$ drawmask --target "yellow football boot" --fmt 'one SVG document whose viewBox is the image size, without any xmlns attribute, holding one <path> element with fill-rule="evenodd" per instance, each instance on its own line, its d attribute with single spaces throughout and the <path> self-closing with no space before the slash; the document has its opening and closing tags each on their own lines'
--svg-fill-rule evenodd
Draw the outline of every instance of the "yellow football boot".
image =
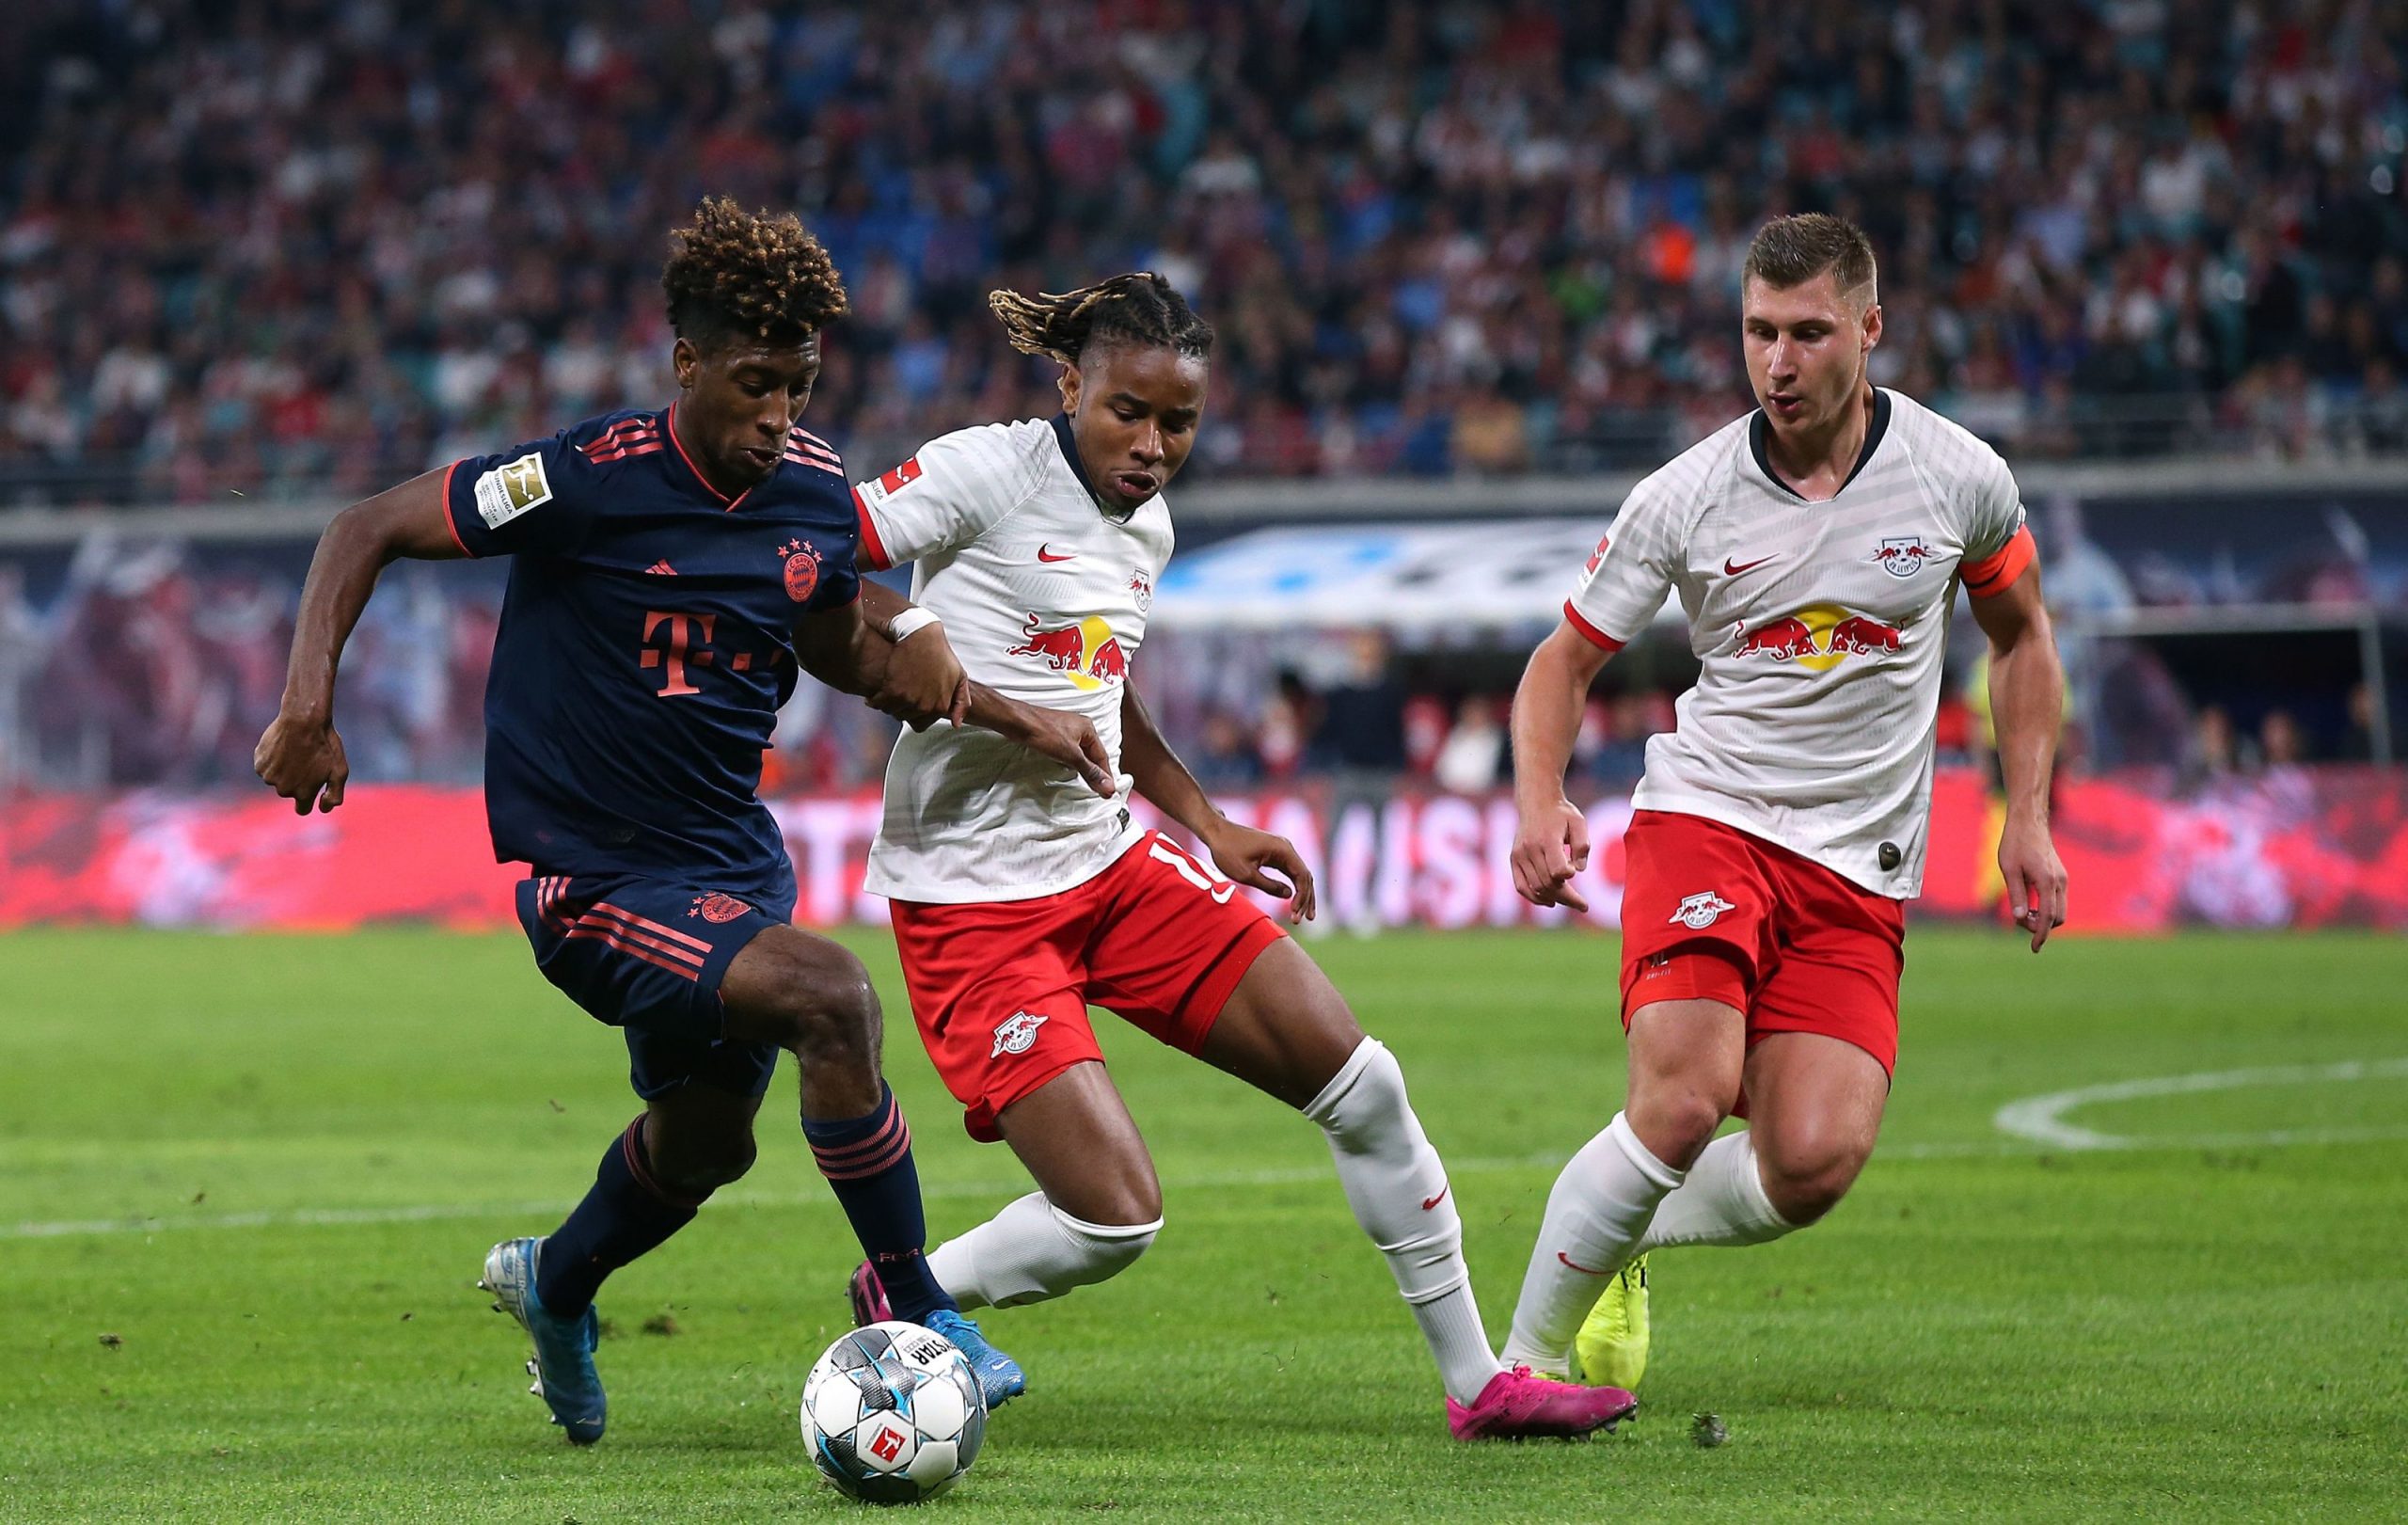
<svg viewBox="0 0 2408 1525">
<path fill-rule="evenodd" d="M 1575 1379 L 1590 1385 L 1636 1390 L 1645 1368 L 1650 1345 L 1647 1256 L 1643 1254 L 1631 1261 L 1612 1279 L 1583 1322 L 1575 1341 Z"/>
</svg>

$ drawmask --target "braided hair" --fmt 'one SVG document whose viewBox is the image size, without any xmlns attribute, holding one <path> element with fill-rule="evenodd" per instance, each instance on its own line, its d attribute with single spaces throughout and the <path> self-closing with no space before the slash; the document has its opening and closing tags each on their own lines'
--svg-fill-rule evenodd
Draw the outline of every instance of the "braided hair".
<svg viewBox="0 0 2408 1525">
<path fill-rule="evenodd" d="M 848 298 L 840 276 L 826 250 L 794 214 L 748 213 L 730 198 L 717 197 L 702 200 L 691 223 L 670 233 L 673 251 L 661 274 L 669 321 L 676 333 L 705 349 L 744 339 L 795 344 L 848 311 Z"/>
<path fill-rule="evenodd" d="M 1213 329 L 1189 308 L 1184 298 L 1166 279 L 1154 272 L 1135 272 L 1113 277 L 1093 285 L 1063 294 L 1040 294 L 1033 298 L 1008 290 L 990 291 L 988 304 L 1004 325 L 1010 343 L 1024 354 L 1048 356 L 1066 364 L 1075 364 L 1090 347 L 1119 342 L 1167 347 L 1181 356 L 1209 360 L 1214 338 Z"/>
</svg>

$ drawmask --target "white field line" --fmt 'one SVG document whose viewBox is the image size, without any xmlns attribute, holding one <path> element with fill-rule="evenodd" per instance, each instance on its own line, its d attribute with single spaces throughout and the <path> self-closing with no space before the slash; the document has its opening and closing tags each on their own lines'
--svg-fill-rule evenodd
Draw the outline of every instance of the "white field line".
<svg viewBox="0 0 2408 1525">
<path fill-rule="evenodd" d="M 1877 1150 L 1878 1160 L 1919 1161 L 2033 1155 L 2054 1150 L 2073 1152 L 2154 1152 L 2353 1144 L 2408 1139 L 2408 1127 L 2323 1128 L 2136 1136 L 2102 1134 L 2062 1121 L 2065 1111 L 2095 1103 L 2273 1085 L 2341 1083 L 2365 1079 L 2408 1077 L 2408 1058 L 2307 1066 L 2271 1067 L 2108 1083 L 2045 1094 L 2002 1105 L 1992 1120 L 2009 1138 L 1894 1144 Z M 0 1226 L 0 1240 L 138 1234 L 205 1229 L 373 1226 L 477 1218 L 548 1217 L 564 1210 L 562 1199 L 531 1201 L 433 1203 L 365 1208 L 288 1209 L 171 1217 L 137 1217 L 23 1222 Z M 1166 1193 L 1295 1184 L 1329 1179 L 1328 1167 L 1196 1174 L 1164 1181 Z M 1519 1156 L 1460 1159 L 1449 1162 L 1450 1174 L 1473 1175 L 1560 1168 L 1565 1154 L 1540 1152 Z M 922 1194 L 929 1200 L 1006 1199 L 1026 1189 L 1026 1182 L 928 1183 Z M 715 1199 L 726 1206 L 784 1209 L 830 1204 L 825 1192 L 777 1195 L 737 1192 Z"/>
<path fill-rule="evenodd" d="M 2006 1135 L 2067 1152 L 2126 1149 L 2160 1142 L 2125 1137 L 2081 1127 L 2064 1119 L 2074 1108 L 2095 1104 L 2223 1090 L 2293 1085 L 2324 1085 L 2408 1076 L 2408 1058 L 2310 1065 L 2260 1067 L 2113 1082 L 2061 1090 L 2007 1104 L 1994 1114 L 1993 1126 Z M 2355 1142 L 2369 1137 L 2399 1136 L 2402 1130 L 2290 1130 L 2218 1139 L 2217 1146 L 2238 1139 L 2269 1144 L 2298 1142 Z"/>
</svg>

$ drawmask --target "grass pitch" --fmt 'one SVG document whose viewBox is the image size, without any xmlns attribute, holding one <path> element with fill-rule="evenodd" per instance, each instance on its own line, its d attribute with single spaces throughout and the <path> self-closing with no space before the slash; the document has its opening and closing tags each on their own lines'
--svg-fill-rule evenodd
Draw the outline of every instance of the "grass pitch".
<svg viewBox="0 0 2408 1525">
<path fill-rule="evenodd" d="M 2408 945 L 2377 936 L 2063 943 L 2034 960 L 2011 934 L 1916 930 L 1910 938 L 1904 1062 L 1880 1154 L 1830 1222 L 1768 1247 L 1667 1253 L 1655 1262 L 1656 1348 L 1638 1422 L 1594 1444 L 1466 1448 L 1445 1438 L 1434 1378 L 1383 1265 L 1353 1227 L 1315 1130 L 1273 1104 L 1104 1020 L 1099 1026 L 1166 1183 L 1167 1230 L 1133 1272 L 1056 1304 L 987 1315 L 987 1327 L 1031 1370 L 1033 1394 L 999 1415 L 978 1468 L 935 1508 L 943 1518 L 1682 1519 L 1852 1518 L 2396 1518 L 2408 1485 Z M 794 1419 L 800 1375 L 841 1324 L 852 1244 L 793 1129 L 790 1075 L 764 1113 L 762 1163 L 683 1235 L 604 1289 L 611 1432 L 597 1449 L 568 1449 L 526 1392 L 519 1334 L 470 1287 L 490 1241 L 552 1226 L 631 1111 L 619 1043 L 542 983 L 518 940 L 394 931 L 336 939 L 39 931 L 0 937 L 0 1519 L 626 1520 L 855 1517 L 809 1469 Z M 1452 1168 L 1491 1333 L 1500 1338 L 1554 1166 L 1611 1114 L 1621 1091 L 1610 940 L 1533 932 L 1323 941 L 1315 952 L 1403 1062 L 1423 1119 Z M 890 1004 L 889 1069 L 915 1120 L 934 1234 L 963 1229 L 1026 1186 L 1006 1152 L 969 1144 L 911 1035 L 886 941 L 859 938 Z M 1727 1445 L 1692 1445 L 1694 1411 L 1721 1416 Z M 2094 1100 L 2032 1101 L 2078 1088 L 2159 1079 Z"/>
</svg>

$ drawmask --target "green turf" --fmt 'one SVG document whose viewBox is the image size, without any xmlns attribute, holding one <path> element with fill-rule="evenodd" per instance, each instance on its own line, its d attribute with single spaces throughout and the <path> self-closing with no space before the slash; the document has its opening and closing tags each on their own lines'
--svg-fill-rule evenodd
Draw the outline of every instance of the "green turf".
<svg viewBox="0 0 2408 1525">
<path fill-rule="evenodd" d="M 1658 1257 L 1648 1409 L 1621 1438 L 1582 1446 L 1458 1447 L 1444 1437 L 1434 1378 L 1379 1259 L 1356 1236 L 1313 1130 L 1232 1083 L 1107 1025 L 1104 1040 L 1165 1178 L 1168 1228 L 1141 1267 L 1061 1303 L 989 1316 L 989 1328 L 1034 1374 L 943 1517 L 1540 1519 L 2400 1517 L 2408 1474 L 2408 1072 L 2282 1082 L 2084 1106 L 2068 1121 L 2137 1139 L 2221 1138 L 2110 1152 L 2048 1152 L 1993 1129 L 2002 1104 L 2075 1086 L 2206 1072 L 2408 1058 L 2408 945 L 2378 937 L 2071 942 L 2033 960 L 2009 936 L 1917 930 L 1910 944 L 1905 1061 L 1881 1154 L 1830 1222 L 1769 1247 Z M 853 1517 L 805 1462 L 793 1416 L 800 1373 L 838 1326 L 852 1248 L 796 1136 L 784 1076 L 759 1167 L 684 1235 L 606 1289 L 611 1434 L 590 1453 L 561 1445 L 524 1390 L 517 1335 L 469 1285 L 492 1239 L 550 1227 L 630 1111 L 617 1043 L 541 983 L 517 940 L 401 932 L 327 939 L 87 932 L 0 937 L 0 1518 L 621 1520 Z M 1491 1330 L 1501 1334 L 1552 1168 L 1611 1113 L 1620 1092 L 1610 942 L 1569 933 L 1326 940 L 1315 951 L 1404 1063 L 1429 1132 L 1451 1160 Z M 967 1143 L 906 1028 L 889 1045 L 940 1234 L 965 1227 L 1022 1188 L 1008 1155 Z M 1722 1415 L 1728 1445 L 1692 1446 L 1691 1411 Z M 2268 1144 L 2247 1138 L 2295 1128 L 2340 1131 L 2346 1141 Z M 899 1013 L 891 952 L 859 941 Z"/>
</svg>

